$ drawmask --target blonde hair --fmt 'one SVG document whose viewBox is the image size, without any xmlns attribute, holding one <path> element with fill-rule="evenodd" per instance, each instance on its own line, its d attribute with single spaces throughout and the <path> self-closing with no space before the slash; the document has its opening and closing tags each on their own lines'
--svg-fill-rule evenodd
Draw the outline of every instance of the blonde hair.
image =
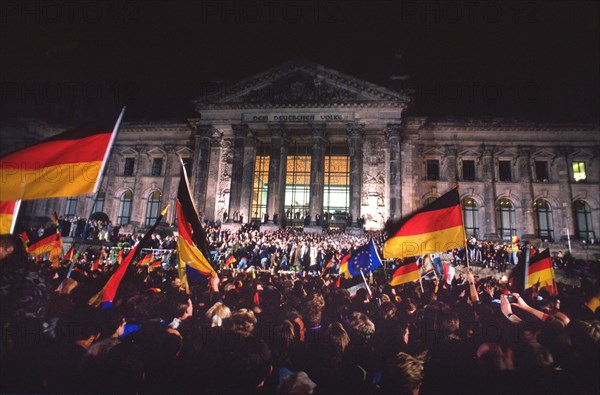
<svg viewBox="0 0 600 395">
<path fill-rule="evenodd" d="M 211 323 L 211 327 L 219 327 L 223 325 L 223 321 L 231 316 L 231 310 L 227 306 L 220 302 L 216 302 L 205 314 L 205 316 L 210 323 Z"/>
</svg>

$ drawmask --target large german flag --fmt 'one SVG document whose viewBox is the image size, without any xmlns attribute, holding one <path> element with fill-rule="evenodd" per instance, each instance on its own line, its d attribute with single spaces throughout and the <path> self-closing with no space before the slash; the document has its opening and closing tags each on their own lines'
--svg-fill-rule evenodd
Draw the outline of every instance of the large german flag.
<svg viewBox="0 0 600 395">
<path fill-rule="evenodd" d="M 441 252 L 465 246 L 465 233 L 458 189 L 455 188 L 407 218 L 397 223 L 387 223 L 386 228 L 389 237 L 384 246 L 383 251 L 384 258 L 402 258 L 423 255 L 423 254 Z"/>
<path fill-rule="evenodd" d="M 26 200 L 57 197 L 70 197 L 97 191 L 97 183 L 103 165 L 106 161 L 123 113 L 122 111 L 116 125 L 97 125 L 73 129 L 7 155 L 0 158 L 0 201 L 8 201 L 22 199 Z"/>
<path fill-rule="evenodd" d="M 555 278 L 553 268 L 552 260 L 550 256 L 549 249 L 546 249 L 533 256 L 530 261 L 527 273 L 526 288 L 529 288 L 539 283 L 539 288 L 553 286 L 554 280 Z"/>
<path fill-rule="evenodd" d="M 416 261 L 413 257 L 409 262 L 404 264 L 397 269 L 394 273 L 390 282 L 390 285 L 394 286 L 409 282 L 420 280 L 420 276 L 418 266 Z"/>
<path fill-rule="evenodd" d="M 0 234 L 12 233 L 13 229 L 20 203 L 19 199 L 18 201 L 0 201 Z"/>
<path fill-rule="evenodd" d="M 177 244 L 181 277 L 184 283 L 191 284 L 197 283 L 207 277 L 215 274 L 215 271 L 208 259 L 209 255 L 207 238 L 200 222 L 199 217 L 190 193 L 185 168 L 182 166 L 181 176 L 178 190 L 177 201 L 177 218 L 179 235 Z"/>
</svg>

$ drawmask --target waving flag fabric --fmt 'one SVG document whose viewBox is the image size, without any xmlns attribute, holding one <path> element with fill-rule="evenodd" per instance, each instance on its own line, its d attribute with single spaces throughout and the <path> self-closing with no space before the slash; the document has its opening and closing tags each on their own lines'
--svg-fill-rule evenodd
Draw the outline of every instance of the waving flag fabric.
<svg viewBox="0 0 600 395">
<path fill-rule="evenodd" d="M 57 234 L 55 233 L 41 239 L 36 242 L 29 245 L 27 250 L 32 256 L 36 257 L 48 253 L 52 250 L 57 239 Z"/>
<path fill-rule="evenodd" d="M 397 223 L 387 223 L 386 228 L 389 238 L 384 245 L 383 252 L 384 258 L 402 258 L 422 255 L 429 253 L 441 252 L 465 246 L 465 233 L 458 189 L 455 188 L 407 218 Z"/>
<path fill-rule="evenodd" d="M 0 190 L 0 201 L 43 199 L 55 197 L 70 197 L 95 192 L 99 186 L 97 182 L 107 159 L 112 144 L 116 136 L 117 130 L 123 115 L 122 111 L 114 128 L 110 125 L 98 125 L 73 129 L 7 155 L 0 158 L 0 176 L 2 183 Z"/>
<path fill-rule="evenodd" d="M 554 281 L 555 279 L 552 260 L 550 256 L 549 249 L 545 249 L 545 250 L 533 256 L 530 261 L 527 276 L 527 289 L 539 283 L 539 289 L 544 288 L 551 288 L 552 293 L 554 290 Z"/>
<path fill-rule="evenodd" d="M 177 201 L 177 214 L 179 235 L 177 244 L 180 266 L 185 267 L 185 277 L 181 281 L 188 284 L 193 284 L 201 281 L 208 276 L 214 275 L 215 271 L 210 263 L 208 259 L 209 255 L 207 239 L 204 231 L 200 222 L 198 214 L 190 194 L 185 167 L 182 166 L 181 176 L 178 190 Z"/>
<path fill-rule="evenodd" d="M 15 201 L 0 201 L 0 234 L 7 234 L 13 232 L 16 219 L 20 204 L 20 200 Z M 0 189 L 5 187 L 2 186 Z"/>
<path fill-rule="evenodd" d="M 361 273 L 366 274 L 378 267 L 382 265 L 382 263 L 373 240 L 353 252 L 348 262 L 348 271 L 351 276 L 360 276 Z"/>
<path fill-rule="evenodd" d="M 390 282 L 390 285 L 394 286 L 409 282 L 416 281 L 420 278 L 418 265 L 417 264 L 416 259 L 412 258 L 409 262 L 404 264 L 397 269 L 394 273 Z"/>
</svg>

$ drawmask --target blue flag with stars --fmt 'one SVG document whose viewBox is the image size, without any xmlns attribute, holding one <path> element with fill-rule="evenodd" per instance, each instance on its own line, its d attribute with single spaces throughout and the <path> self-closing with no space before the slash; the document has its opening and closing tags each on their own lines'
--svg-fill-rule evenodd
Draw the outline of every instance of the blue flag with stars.
<svg viewBox="0 0 600 395">
<path fill-rule="evenodd" d="M 363 274 L 367 274 L 374 269 L 383 265 L 376 249 L 375 243 L 371 240 L 369 243 L 362 246 L 355 251 L 351 256 L 348 262 L 348 271 L 352 276 L 356 276 L 360 275 L 361 269 Z"/>
</svg>

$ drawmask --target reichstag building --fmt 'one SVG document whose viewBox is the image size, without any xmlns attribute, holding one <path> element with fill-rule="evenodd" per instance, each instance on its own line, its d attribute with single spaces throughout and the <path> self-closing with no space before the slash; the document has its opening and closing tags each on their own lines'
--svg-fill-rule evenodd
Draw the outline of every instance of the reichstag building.
<svg viewBox="0 0 600 395">
<path fill-rule="evenodd" d="M 150 122 L 123 122 L 98 198 L 89 196 L 28 202 L 25 213 L 30 216 L 47 216 L 55 210 L 61 215 L 87 217 L 92 210 L 106 212 L 113 224 L 121 225 L 123 230 L 139 230 L 152 223 L 167 202 L 174 208 L 182 158 L 188 171 L 198 209 L 207 220 L 236 224 L 256 220 L 292 226 L 356 228 L 359 217 L 367 230 L 382 229 L 386 220 L 407 215 L 459 184 L 467 234 L 486 239 L 509 239 L 515 235 L 558 241 L 566 236 L 583 239 L 597 238 L 600 233 L 600 131 L 599 125 L 535 123 L 503 119 L 443 119 L 411 115 L 414 91 L 394 91 L 313 63 L 291 62 L 253 76 L 216 93 L 199 98 L 194 103 L 196 115 L 184 121 Z M 165 218 L 171 224 L 177 223 L 174 209 Z"/>
</svg>

